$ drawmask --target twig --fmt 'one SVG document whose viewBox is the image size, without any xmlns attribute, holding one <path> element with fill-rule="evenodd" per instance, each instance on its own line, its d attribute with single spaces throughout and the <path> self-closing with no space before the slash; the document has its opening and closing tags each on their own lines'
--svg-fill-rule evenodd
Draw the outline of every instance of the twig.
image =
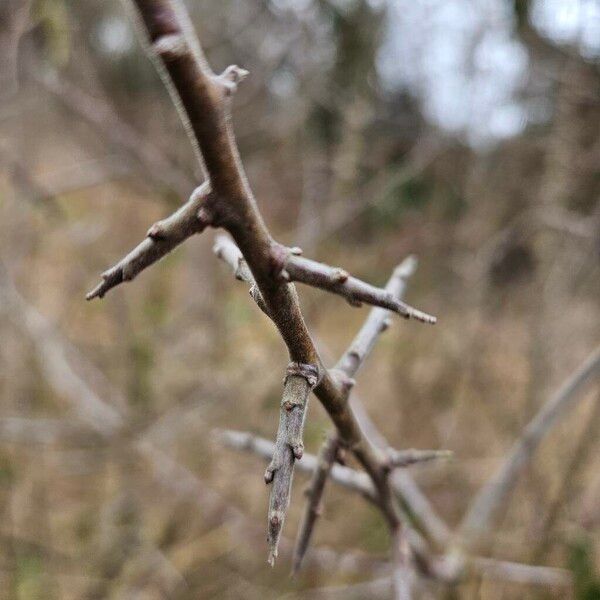
<svg viewBox="0 0 600 600">
<path fill-rule="evenodd" d="M 444 547 L 450 538 L 450 530 L 434 510 L 431 505 L 407 472 L 402 470 L 394 470 L 390 477 L 394 490 L 411 522 L 430 540 L 434 541 L 439 547 Z M 345 373 L 347 378 L 353 378 L 369 355 L 379 335 L 385 331 L 391 315 L 390 311 L 376 307 L 371 310 L 368 317 L 346 352 L 342 355 L 335 368 Z M 389 445 L 369 416 L 356 394 L 354 392 L 349 399 L 351 405 L 365 435 L 376 446 L 385 451 Z M 405 291 L 407 280 L 416 271 L 417 259 L 413 256 L 409 256 L 397 267 L 386 286 L 386 290 L 401 299 Z"/>
<path fill-rule="evenodd" d="M 243 281 L 254 286 L 254 279 L 241 252 L 229 236 L 222 234 L 217 234 L 213 247 L 213 251 L 217 257 L 221 259 L 230 266 L 236 279 Z"/>
<path fill-rule="evenodd" d="M 450 458 L 454 455 L 451 451 L 443 450 L 420 450 L 416 449 L 396 450 L 388 450 L 389 456 L 389 463 L 390 468 L 400 468 L 431 461 Z"/>
<path fill-rule="evenodd" d="M 304 449 L 302 436 L 309 394 L 317 382 L 318 370 L 316 366 L 291 362 L 288 366 L 284 383 L 284 390 L 281 403 L 279 426 L 273 456 L 264 476 L 265 483 L 272 484 L 269 502 L 267 539 L 269 546 L 269 563 L 272 567 L 278 552 L 278 544 L 289 503 L 295 461 L 302 458 Z"/>
<path fill-rule="evenodd" d="M 247 432 L 228 430 L 215 430 L 215 435 L 218 440 L 230 448 L 240 451 L 249 451 L 270 462 L 275 451 L 275 443 Z M 345 488 L 359 493 L 364 497 L 372 501 L 376 500 L 375 490 L 367 474 L 339 464 L 333 464 L 330 475 L 332 480 L 337 484 Z M 318 466 L 318 458 L 308 453 L 304 453 L 302 460 L 297 462 L 295 466 L 300 471 L 313 474 Z"/>
<path fill-rule="evenodd" d="M 542 439 L 565 413 L 572 408 L 578 399 L 577 393 L 600 373 L 600 346 L 594 350 L 581 367 L 567 379 L 556 393 L 546 402 L 524 430 L 521 436 L 515 443 L 497 472 L 483 487 L 476 496 L 462 521 L 459 532 L 465 545 L 473 543 L 485 533 L 515 484 L 519 475 L 528 463 Z"/>
<path fill-rule="evenodd" d="M 93 96 L 72 82 L 61 78 L 55 73 L 36 75 L 36 80 L 49 92 L 56 97 L 71 111 L 89 123 L 107 140 L 131 155 L 153 181 L 167 186 L 183 197 L 187 196 L 194 186 L 193 179 L 187 174 L 178 168 L 174 161 L 154 146 L 150 141 L 145 139 L 128 123 L 121 119 L 109 102 Z"/>
<path fill-rule="evenodd" d="M 363 303 L 387 309 L 396 313 L 408 319 L 412 318 L 430 324 L 436 324 L 436 317 L 423 312 L 401 301 L 393 294 L 381 288 L 376 287 L 361 280 L 351 276 L 343 269 L 327 265 L 290 253 L 283 260 L 281 275 L 291 281 L 296 281 L 334 293 L 344 297 L 351 305 L 359 306 Z"/>
<path fill-rule="evenodd" d="M 132 280 L 142 271 L 162 258 L 189 237 L 204 230 L 210 224 L 212 219 L 209 206 L 210 194 L 209 187 L 205 184 L 195 190 L 188 201 L 170 216 L 153 224 L 147 232 L 147 237 L 123 259 L 102 274 L 102 281 L 91 291 L 86 295 L 86 299 L 102 298 L 110 289 L 126 281 Z"/>
<path fill-rule="evenodd" d="M 317 520 L 321 514 L 322 508 L 322 499 L 326 483 L 338 454 L 340 443 L 336 434 L 330 434 L 322 446 L 317 459 L 317 464 L 315 468 L 306 494 L 307 498 L 303 515 L 298 531 L 294 551 L 292 563 L 292 575 L 297 574 L 300 568 L 308 547 Z"/>
<path fill-rule="evenodd" d="M 396 288 L 401 289 L 403 284 L 395 284 L 388 290 L 375 287 L 349 275 L 346 271 L 307 259 L 297 255 L 302 251 L 298 248 L 289 249 L 275 244 L 273 252 L 273 257 L 275 276 L 287 281 L 298 281 L 345 297 L 351 305 L 360 306 L 363 302 L 380 308 L 384 312 L 371 315 L 368 321 L 369 328 L 362 335 L 372 341 L 359 340 L 360 345 L 368 344 L 361 352 L 367 355 L 376 338 L 372 330 L 372 324 L 377 322 L 379 327 L 386 328 L 385 318 L 393 311 L 406 318 L 413 318 L 420 321 L 432 324 L 436 323 L 436 318 L 420 311 L 401 301 L 396 293 Z M 215 253 L 232 267 L 236 278 L 252 284 L 253 280 L 250 275 L 241 252 L 228 237 L 219 235 L 213 249 Z M 398 269 L 392 279 L 402 281 L 412 273 L 416 264 L 414 257 L 409 257 Z M 353 347 L 350 352 L 356 353 Z M 251 296 L 255 295 L 251 288 Z"/>
<path fill-rule="evenodd" d="M 250 285 L 250 294 L 261 309 L 266 315 L 270 316 L 260 292 L 248 267 L 242 254 L 233 241 L 228 236 L 219 235 L 216 239 L 213 250 L 218 257 L 222 259 L 229 265 L 237 279 L 245 281 Z M 388 479 L 389 465 L 384 457 L 379 461 L 382 468 L 377 482 L 386 498 L 385 502 L 390 503 L 384 508 L 393 523 L 399 518 L 394 509 L 390 506 L 392 502 L 390 495 Z M 336 376 L 341 401 L 347 406 L 349 392 L 354 382 L 341 369 L 333 369 L 330 373 Z M 385 318 L 389 314 L 388 310 L 382 308 Z"/>
<path fill-rule="evenodd" d="M 390 478 L 393 488 L 400 500 L 401 507 L 412 525 L 425 535 L 428 540 L 433 540 L 439 547 L 444 547 L 450 538 L 450 531 L 444 522 L 440 519 L 408 473 L 397 469 L 391 473 Z M 392 312 L 386 309 L 375 307 L 370 312 L 362 327 L 337 363 L 335 369 L 343 372 L 351 382 L 370 354 L 381 334 L 387 330 Z M 397 266 L 385 287 L 386 292 L 400 299 L 405 293 L 407 281 L 415 272 L 417 265 L 417 257 L 409 256 Z M 394 452 L 372 421 L 358 398 L 353 394 L 349 401 L 352 405 L 363 430 L 374 443 L 388 454 Z"/>
<path fill-rule="evenodd" d="M 244 281 L 250 285 L 249 293 L 260 309 L 269 317 L 269 312 L 245 260 L 239 249 L 228 235 L 220 234 L 215 237 L 215 242 L 213 246 L 213 251 L 218 258 L 220 258 L 230 266 L 236 279 L 240 281 Z"/>
<path fill-rule="evenodd" d="M 265 305 L 265 311 L 276 325 L 288 349 L 290 361 L 297 363 L 317 366 L 319 382 L 314 390 L 335 424 L 342 442 L 348 446 L 369 475 L 376 491 L 376 501 L 390 528 L 399 532 L 400 522 L 398 508 L 390 488 L 385 459 L 365 438 L 347 401 L 347 390 L 337 376 L 325 369 L 305 324 L 294 287 L 281 278 L 288 261 L 278 270 L 281 246 L 275 243 L 259 212 L 242 166 L 231 125 L 230 100 L 239 82 L 246 73 L 234 65 L 218 76 L 212 72 L 202 52 L 183 3 L 173 0 L 134 0 L 150 51 L 168 88 L 173 91 L 174 100 L 187 126 L 193 146 L 201 152 L 200 164 L 204 169 L 214 195 L 213 212 L 214 222 L 228 231 L 244 256 Z M 318 283 L 351 299 L 378 303 L 409 316 L 420 316 L 429 322 L 431 318 L 390 300 L 382 291 L 352 278 L 349 283 L 331 281 L 330 268 L 319 266 L 316 273 L 305 263 L 291 261 L 290 268 L 298 275 L 307 274 Z"/>
</svg>

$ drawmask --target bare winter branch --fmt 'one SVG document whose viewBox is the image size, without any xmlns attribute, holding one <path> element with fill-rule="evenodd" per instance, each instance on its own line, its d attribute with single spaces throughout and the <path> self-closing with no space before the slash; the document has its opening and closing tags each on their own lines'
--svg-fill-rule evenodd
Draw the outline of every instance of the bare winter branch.
<svg viewBox="0 0 600 600">
<path fill-rule="evenodd" d="M 394 294 L 382 288 L 378 288 L 349 275 L 346 271 L 340 268 L 330 266 L 287 252 L 282 260 L 280 274 L 283 278 L 320 288 L 342 296 L 352 305 L 359 306 L 363 303 L 384 308 L 396 313 L 406 318 L 412 318 L 430 324 L 435 324 L 436 317 L 423 312 L 403 302 Z"/>
<path fill-rule="evenodd" d="M 597 377 L 600 372 L 600 347 L 597 347 L 580 368 L 565 381 L 558 391 L 551 397 L 524 429 L 523 434 L 515 443 L 497 472 L 481 490 L 475 498 L 463 520 L 460 529 L 465 544 L 473 543 L 486 532 L 493 519 L 513 488 L 519 475 L 528 463 L 543 438 L 565 413 L 574 406 L 578 398 L 577 393 L 588 383 Z"/>
<path fill-rule="evenodd" d="M 230 233 L 245 260 L 255 282 L 255 299 L 261 298 L 264 311 L 275 323 L 288 349 L 290 360 L 294 363 L 313 366 L 317 373 L 315 392 L 336 426 L 341 442 L 348 446 L 369 475 L 376 491 L 376 502 L 390 527 L 399 537 L 401 525 L 397 505 L 389 484 L 389 471 L 385 456 L 376 450 L 363 435 L 347 399 L 348 387 L 337 372 L 330 372 L 325 369 L 306 327 L 294 288 L 286 279 L 295 279 L 340 294 L 353 303 L 365 302 L 390 309 L 404 316 L 434 322 L 434 318 L 404 304 L 385 291 L 351 277 L 340 270 L 300 258 L 274 241 L 266 227 L 256 205 L 242 166 L 231 126 L 229 98 L 246 72 L 238 67 L 231 67 L 218 77 L 212 72 L 202 52 L 183 4 L 174 0 L 134 0 L 145 33 L 147 48 L 156 62 L 182 116 L 208 179 L 214 200 L 211 204 L 212 223 L 221 226 Z M 285 442 L 284 449 L 275 452 L 274 482 L 277 493 L 271 495 L 270 523 L 277 528 L 269 532 L 273 559 L 288 498 L 294 455 L 299 453 L 297 444 L 301 428 L 292 424 L 298 420 L 284 417 L 280 426 L 278 449 Z M 94 297 L 140 271 L 126 268 L 133 257 L 105 273 L 105 282 L 88 295 Z M 310 388 L 305 382 L 303 391 L 304 405 Z"/>
<path fill-rule="evenodd" d="M 110 289 L 124 282 L 134 279 L 139 273 L 165 256 L 189 237 L 204 230 L 210 224 L 212 219 L 208 202 L 210 198 L 209 186 L 205 184 L 195 190 L 188 201 L 174 213 L 168 217 L 153 224 L 147 232 L 147 236 L 141 243 L 119 262 L 102 274 L 102 281 L 91 291 L 86 295 L 86 299 L 102 298 Z"/>
<path fill-rule="evenodd" d="M 267 461 L 271 461 L 275 450 L 275 443 L 250 433 L 230 430 L 219 430 L 215 432 L 217 439 L 230 448 L 245 452 L 249 451 L 253 453 Z M 333 464 L 330 475 L 331 479 L 340 486 L 359 493 L 370 500 L 375 500 L 375 490 L 367 474 L 339 464 Z M 302 460 L 297 462 L 295 466 L 299 470 L 306 473 L 314 473 L 318 465 L 318 458 L 308 453 L 304 453 Z"/>
<path fill-rule="evenodd" d="M 292 574 L 297 574 L 309 545 L 316 522 L 322 511 L 322 499 L 326 483 L 336 459 L 340 445 L 339 440 L 335 434 L 330 434 L 320 450 L 315 468 L 306 494 L 307 500 L 297 536 L 294 551 L 292 566 Z"/>
<path fill-rule="evenodd" d="M 431 461 L 450 458 L 454 455 L 451 451 L 443 450 L 429 450 L 407 449 L 405 450 L 389 450 L 389 464 L 390 468 L 400 468 Z"/>
<path fill-rule="evenodd" d="M 349 377 L 354 377 L 365 360 L 372 350 L 380 334 L 387 329 L 391 313 L 389 309 L 376 307 L 371 310 L 363 325 L 348 348 L 337 363 L 336 368 L 341 370 Z M 417 261 L 414 256 L 409 256 L 395 269 L 385 288 L 385 292 L 400 301 L 404 293 L 407 279 L 416 271 Z"/>
<path fill-rule="evenodd" d="M 310 391 L 317 384 L 318 370 L 316 366 L 291 362 L 287 368 L 281 405 L 279 427 L 272 459 L 265 473 L 265 483 L 272 484 L 269 502 L 267 540 L 269 544 L 269 555 L 268 562 L 273 566 L 278 550 L 278 544 L 289 503 L 295 461 L 302 458 L 304 450 L 302 435 Z"/>
</svg>

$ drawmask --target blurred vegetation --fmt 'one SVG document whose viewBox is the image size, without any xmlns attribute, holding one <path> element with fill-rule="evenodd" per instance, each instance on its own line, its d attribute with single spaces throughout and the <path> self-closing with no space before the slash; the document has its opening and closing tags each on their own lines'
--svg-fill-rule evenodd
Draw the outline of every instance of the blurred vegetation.
<svg viewBox="0 0 600 600">
<path fill-rule="evenodd" d="M 221 448 L 209 435 L 215 426 L 248 430 L 273 439 L 286 354 L 276 332 L 211 252 L 212 232 L 203 234 L 101 302 L 85 303 L 84 296 L 99 274 L 141 240 L 150 224 L 172 211 L 196 185 L 199 171 L 178 117 L 118 1 L 35 0 L 17 38 L 9 27 L 0 27 L 0 44 L 17 43 L 16 88 L 0 97 L 0 259 L 26 304 L 40 313 L 74 352 L 69 357 L 108 404 L 122 398 L 131 418 L 125 432 L 107 445 L 85 431 L 74 439 L 17 440 L 7 433 L 7 419 L 46 420 L 83 428 L 65 390 L 51 380 L 25 316 L 0 294 L 0 537 L 0 597 L 9 599 L 176 598 L 280 598 L 289 593 L 311 598 L 313 588 L 368 580 L 376 575 L 312 563 L 296 582 L 288 580 L 289 552 L 274 570 L 267 569 L 263 530 L 266 502 L 261 460 Z M 434 329 L 398 320 L 384 336 L 360 376 L 356 391 L 394 447 L 449 448 L 457 457 L 452 463 L 415 469 L 415 479 L 450 526 L 457 524 L 477 489 L 487 480 L 523 427 L 556 387 L 581 363 L 600 338 L 600 70 L 577 46 L 547 38 L 532 24 L 530 2 L 496 1 L 510 13 L 511 34 L 528 52 L 528 67 L 519 96 L 538 101 L 519 133 L 478 145 L 430 120 L 411 85 L 389 86 L 378 67 L 390 17 L 384 1 L 212 0 L 187 4 L 215 71 L 237 62 L 252 72 L 235 98 L 233 114 L 240 150 L 261 210 L 281 242 L 302 245 L 307 255 L 347 268 L 372 283 L 383 284 L 396 264 L 411 252 L 421 261 L 406 298 L 441 319 Z M 597 388 L 550 434 L 519 484 L 487 550 L 490 556 L 572 569 L 577 600 L 600 598 L 600 450 Z M 368 503 L 330 486 L 314 545 L 382 562 L 388 547 L 386 528 Z M 303 309 L 329 365 L 343 351 L 367 313 L 314 290 L 300 289 Z M 155 475 L 130 446 L 147 438 L 195 474 L 205 490 L 219 494 L 218 508 L 157 484 Z M 498 599 L 562 597 L 558 591 L 473 580 L 438 597 Z M 315 453 L 329 428 L 327 416 L 312 400 L 305 434 L 307 449 Z M 298 474 L 285 534 L 293 539 L 302 507 L 305 476 Z M 236 537 L 227 529 L 232 507 L 241 511 L 258 532 L 255 538 Z"/>
</svg>

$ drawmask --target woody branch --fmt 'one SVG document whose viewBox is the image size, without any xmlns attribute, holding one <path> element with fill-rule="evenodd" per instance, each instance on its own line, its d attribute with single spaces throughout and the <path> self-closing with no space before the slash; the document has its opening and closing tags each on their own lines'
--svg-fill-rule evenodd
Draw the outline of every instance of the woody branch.
<svg viewBox="0 0 600 600">
<path fill-rule="evenodd" d="M 347 393 L 337 372 L 330 372 L 324 367 L 303 319 L 294 287 L 287 279 L 301 281 L 344 296 L 353 303 L 364 302 L 388 308 L 404 316 L 434 322 L 433 318 L 394 300 L 382 290 L 353 278 L 338 270 L 298 257 L 291 252 L 282 252 L 282 246 L 274 241 L 260 214 L 242 166 L 232 130 L 229 109 L 233 93 L 246 72 L 234 65 L 218 76 L 212 72 L 203 54 L 183 5 L 173 0 L 134 0 L 153 57 L 160 65 L 159 72 L 163 75 L 186 122 L 194 144 L 199 149 L 210 192 L 206 224 L 226 229 L 237 244 L 252 275 L 266 312 L 276 325 L 287 347 L 291 363 L 314 366 L 316 373 L 314 391 L 332 419 L 342 441 L 353 453 L 372 479 L 378 504 L 390 528 L 399 536 L 401 531 L 398 509 L 389 485 L 387 457 L 373 447 L 364 436 L 347 401 Z M 156 249 L 166 241 L 152 235 L 152 229 L 149 241 L 145 240 L 143 249 L 138 246 L 133 263 L 141 267 L 133 270 L 133 276 L 166 253 Z M 126 257 L 125 263 L 108 272 L 102 285 L 90 294 L 90 298 L 101 295 L 108 289 L 127 279 L 129 262 Z M 188 236 L 183 234 L 172 238 L 167 248 L 167 252 Z M 272 556 L 277 547 L 271 547 Z"/>
</svg>

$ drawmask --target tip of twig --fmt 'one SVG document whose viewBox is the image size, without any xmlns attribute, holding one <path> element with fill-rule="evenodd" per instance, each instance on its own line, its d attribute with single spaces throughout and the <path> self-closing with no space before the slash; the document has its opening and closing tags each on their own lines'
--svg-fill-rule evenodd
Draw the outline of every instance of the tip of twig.
<svg viewBox="0 0 600 600">
<path fill-rule="evenodd" d="M 97 297 L 100 298 L 104 297 L 105 289 L 104 291 L 105 285 L 105 281 L 101 281 L 94 289 L 87 293 L 85 297 L 87 301 L 89 301 Z"/>
<path fill-rule="evenodd" d="M 433 325 L 437 323 L 437 317 L 423 312 L 413 308 L 409 315 L 409 317 L 424 323 Z"/>
<path fill-rule="evenodd" d="M 225 70 L 224 76 L 228 78 L 235 83 L 238 83 L 242 81 L 249 75 L 249 71 L 237 65 L 231 65 Z"/>
<path fill-rule="evenodd" d="M 416 255 L 409 255 L 396 267 L 395 272 L 396 276 L 401 278 L 406 279 L 412 276 L 415 272 L 418 265 L 418 260 Z"/>
<path fill-rule="evenodd" d="M 274 562 L 278 555 L 278 546 L 285 515 L 279 511 L 271 511 L 268 521 L 267 539 L 269 547 L 269 552 L 267 562 L 272 566 L 274 566 Z"/>
<path fill-rule="evenodd" d="M 437 317 L 424 312 L 409 305 L 403 302 L 399 302 L 399 308 L 397 312 L 401 315 L 408 319 L 414 319 L 421 322 L 432 325 L 437 323 Z"/>
</svg>

